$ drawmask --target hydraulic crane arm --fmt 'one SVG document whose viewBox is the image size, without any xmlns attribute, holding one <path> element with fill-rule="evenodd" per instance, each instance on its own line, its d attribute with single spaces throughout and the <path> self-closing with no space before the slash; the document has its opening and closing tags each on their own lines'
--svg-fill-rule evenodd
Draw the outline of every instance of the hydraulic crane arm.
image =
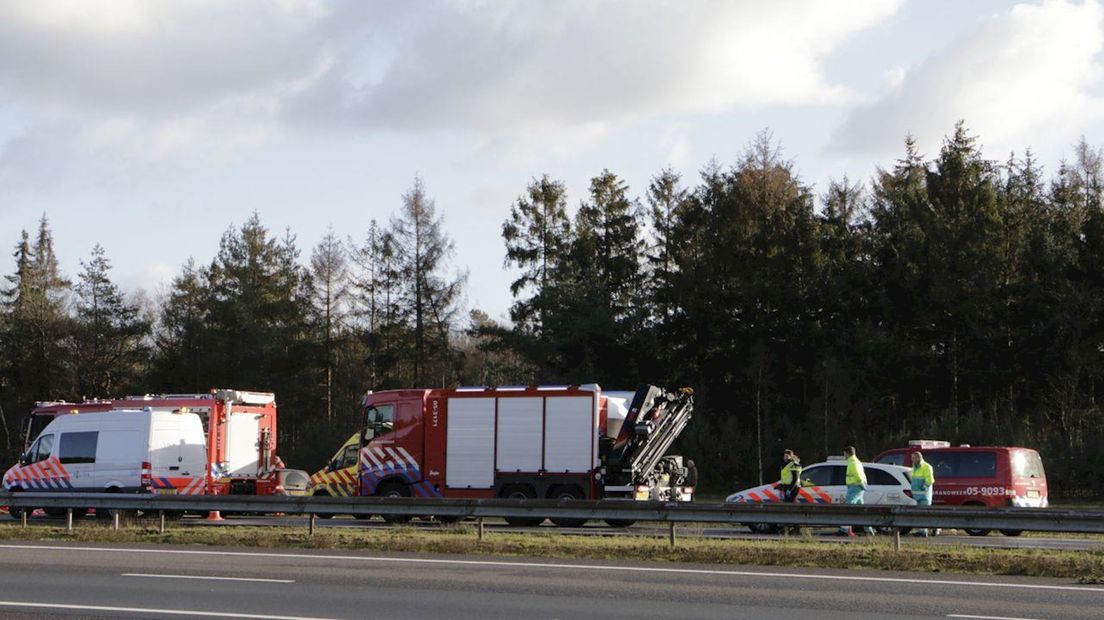
<svg viewBox="0 0 1104 620">
<path fill-rule="evenodd" d="M 614 484 L 646 484 L 650 475 L 689 421 L 693 410 L 693 390 L 686 388 L 671 392 L 652 385 L 642 385 L 637 389 L 630 408 L 620 432 L 606 455 L 605 462 L 610 482 Z"/>
</svg>

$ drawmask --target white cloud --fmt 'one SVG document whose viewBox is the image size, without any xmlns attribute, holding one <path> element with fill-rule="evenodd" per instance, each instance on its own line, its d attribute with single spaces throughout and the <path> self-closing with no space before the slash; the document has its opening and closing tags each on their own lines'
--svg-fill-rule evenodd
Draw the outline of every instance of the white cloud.
<svg viewBox="0 0 1104 620">
<path fill-rule="evenodd" d="M 835 105 L 853 100 L 854 92 L 826 78 L 822 63 L 846 40 L 892 16 L 903 0 L 793 0 L 771 3 L 714 0 L 653 2 L 569 0 L 552 3 L 508 3 L 462 0 L 387 6 L 323 0 L 189 0 L 108 0 L 92 3 L 76 0 L 0 0 L 0 104 L 13 105 L 32 119 L 23 136 L 0 148 L 0 175 L 24 180 L 36 177 L 28 163 L 44 157 L 57 166 L 134 168 L 180 154 L 203 158 L 218 157 L 267 140 L 286 127 L 364 131 L 459 131 L 475 133 L 477 143 L 496 144 L 577 132 L 568 142 L 585 145 L 613 127 L 647 117 L 724 112 L 770 106 Z"/>
<path fill-rule="evenodd" d="M 410 129 L 444 128 L 511 129 L 536 125 L 570 126 L 612 123 L 661 114 L 710 113 L 777 105 L 835 104 L 851 100 L 855 95 L 844 86 L 830 82 L 824 75 L 822 61 L 850 37 L 885 20 L 899 8 L 900 0 L 850 0 L 828 3 L 817 0 L 793 0 L 786 2 L 597 2 L 578 0 L 553 3 L 519 3 L 477 2 L 439 4 L 417 16 L 395 43 L 394 59 L 377 81 L 346 101 L 350 113 L 365 123 Z"/>
<path fill-rule="evenodd" d="M 913 133 L 927 152 L 938 148 L 940 138 L 951 131 L 956 121 L 963 120 L 997 155 L 1029 146 L 1050 150 L 1067 145 L 1089 126 L 1104 119 L 1104 103 L 1098 95 L 1104 76 L 1101 53 L 1104 48 L 1104 11 L 1097 0 L 1076 3 L 1063 0 L 1048 0 L 1039 4 L 1021 4 L 985 20 L 976 30 L 961 37 L 956 44 L 909 69 L 881 100 L 854 110 L 831 141 L 836 149 L 882 155 L 898 152 L 905 133 Z"/>
</svg>

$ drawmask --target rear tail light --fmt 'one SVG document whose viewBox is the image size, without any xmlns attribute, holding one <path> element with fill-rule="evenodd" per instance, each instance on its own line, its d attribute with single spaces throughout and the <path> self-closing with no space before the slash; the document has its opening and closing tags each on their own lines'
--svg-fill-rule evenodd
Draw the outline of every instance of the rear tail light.
<svg viewBox="0 0 1104 620">
<path fill-rule="evenodd" d="M 907 489 L 902 492 L 906 495 L 906 496 L 910 498 L 914 498 L 914 495 L 911 489 Z"/>
<path fill-rule="evenodd" d="M 646 500 L 651 499 L 651 488 L 645 485 L 640 485 L 635 488 L 635 500 Z"/>
<path fill-rule="evenodd" d="M 143 488 L 148 488 L 152 486 L 151 463 L 149 462 L 142 462 L 141 466 L 140 483 Z"/>
</svg>

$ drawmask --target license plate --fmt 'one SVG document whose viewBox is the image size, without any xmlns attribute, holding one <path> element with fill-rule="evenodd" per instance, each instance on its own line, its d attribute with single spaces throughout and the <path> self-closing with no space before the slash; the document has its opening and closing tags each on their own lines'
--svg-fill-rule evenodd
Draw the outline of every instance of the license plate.
<svg viewBox="0 0 1104 620">
<path fill-rule="evenodd" d="M 1038 498 L 1040 495 L 1039 491 L 1037 490 L 1032 489 L 1027 491 L 1027 497 L 1032 498 Z"/>
<path fill-rule="evenodd" d="M 166 489 L 154 489 L 154 494 L 165 495 L 173 495 L 177 493 L 177 489 L 173 488 Z"/>
</svg>

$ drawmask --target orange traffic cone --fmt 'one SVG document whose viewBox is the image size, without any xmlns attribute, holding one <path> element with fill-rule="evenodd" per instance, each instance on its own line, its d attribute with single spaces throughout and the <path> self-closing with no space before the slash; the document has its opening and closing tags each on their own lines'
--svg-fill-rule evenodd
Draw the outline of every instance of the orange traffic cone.
<svg viewBox="0 0 1104 620">
<path fill-rule="evenodd" d="M 208 515 L 205 519 L 205 521 L 212 522 L 224 521 L 224 518 L 221 516 L 219 511 L 210 511 Z"/>
</svg>

